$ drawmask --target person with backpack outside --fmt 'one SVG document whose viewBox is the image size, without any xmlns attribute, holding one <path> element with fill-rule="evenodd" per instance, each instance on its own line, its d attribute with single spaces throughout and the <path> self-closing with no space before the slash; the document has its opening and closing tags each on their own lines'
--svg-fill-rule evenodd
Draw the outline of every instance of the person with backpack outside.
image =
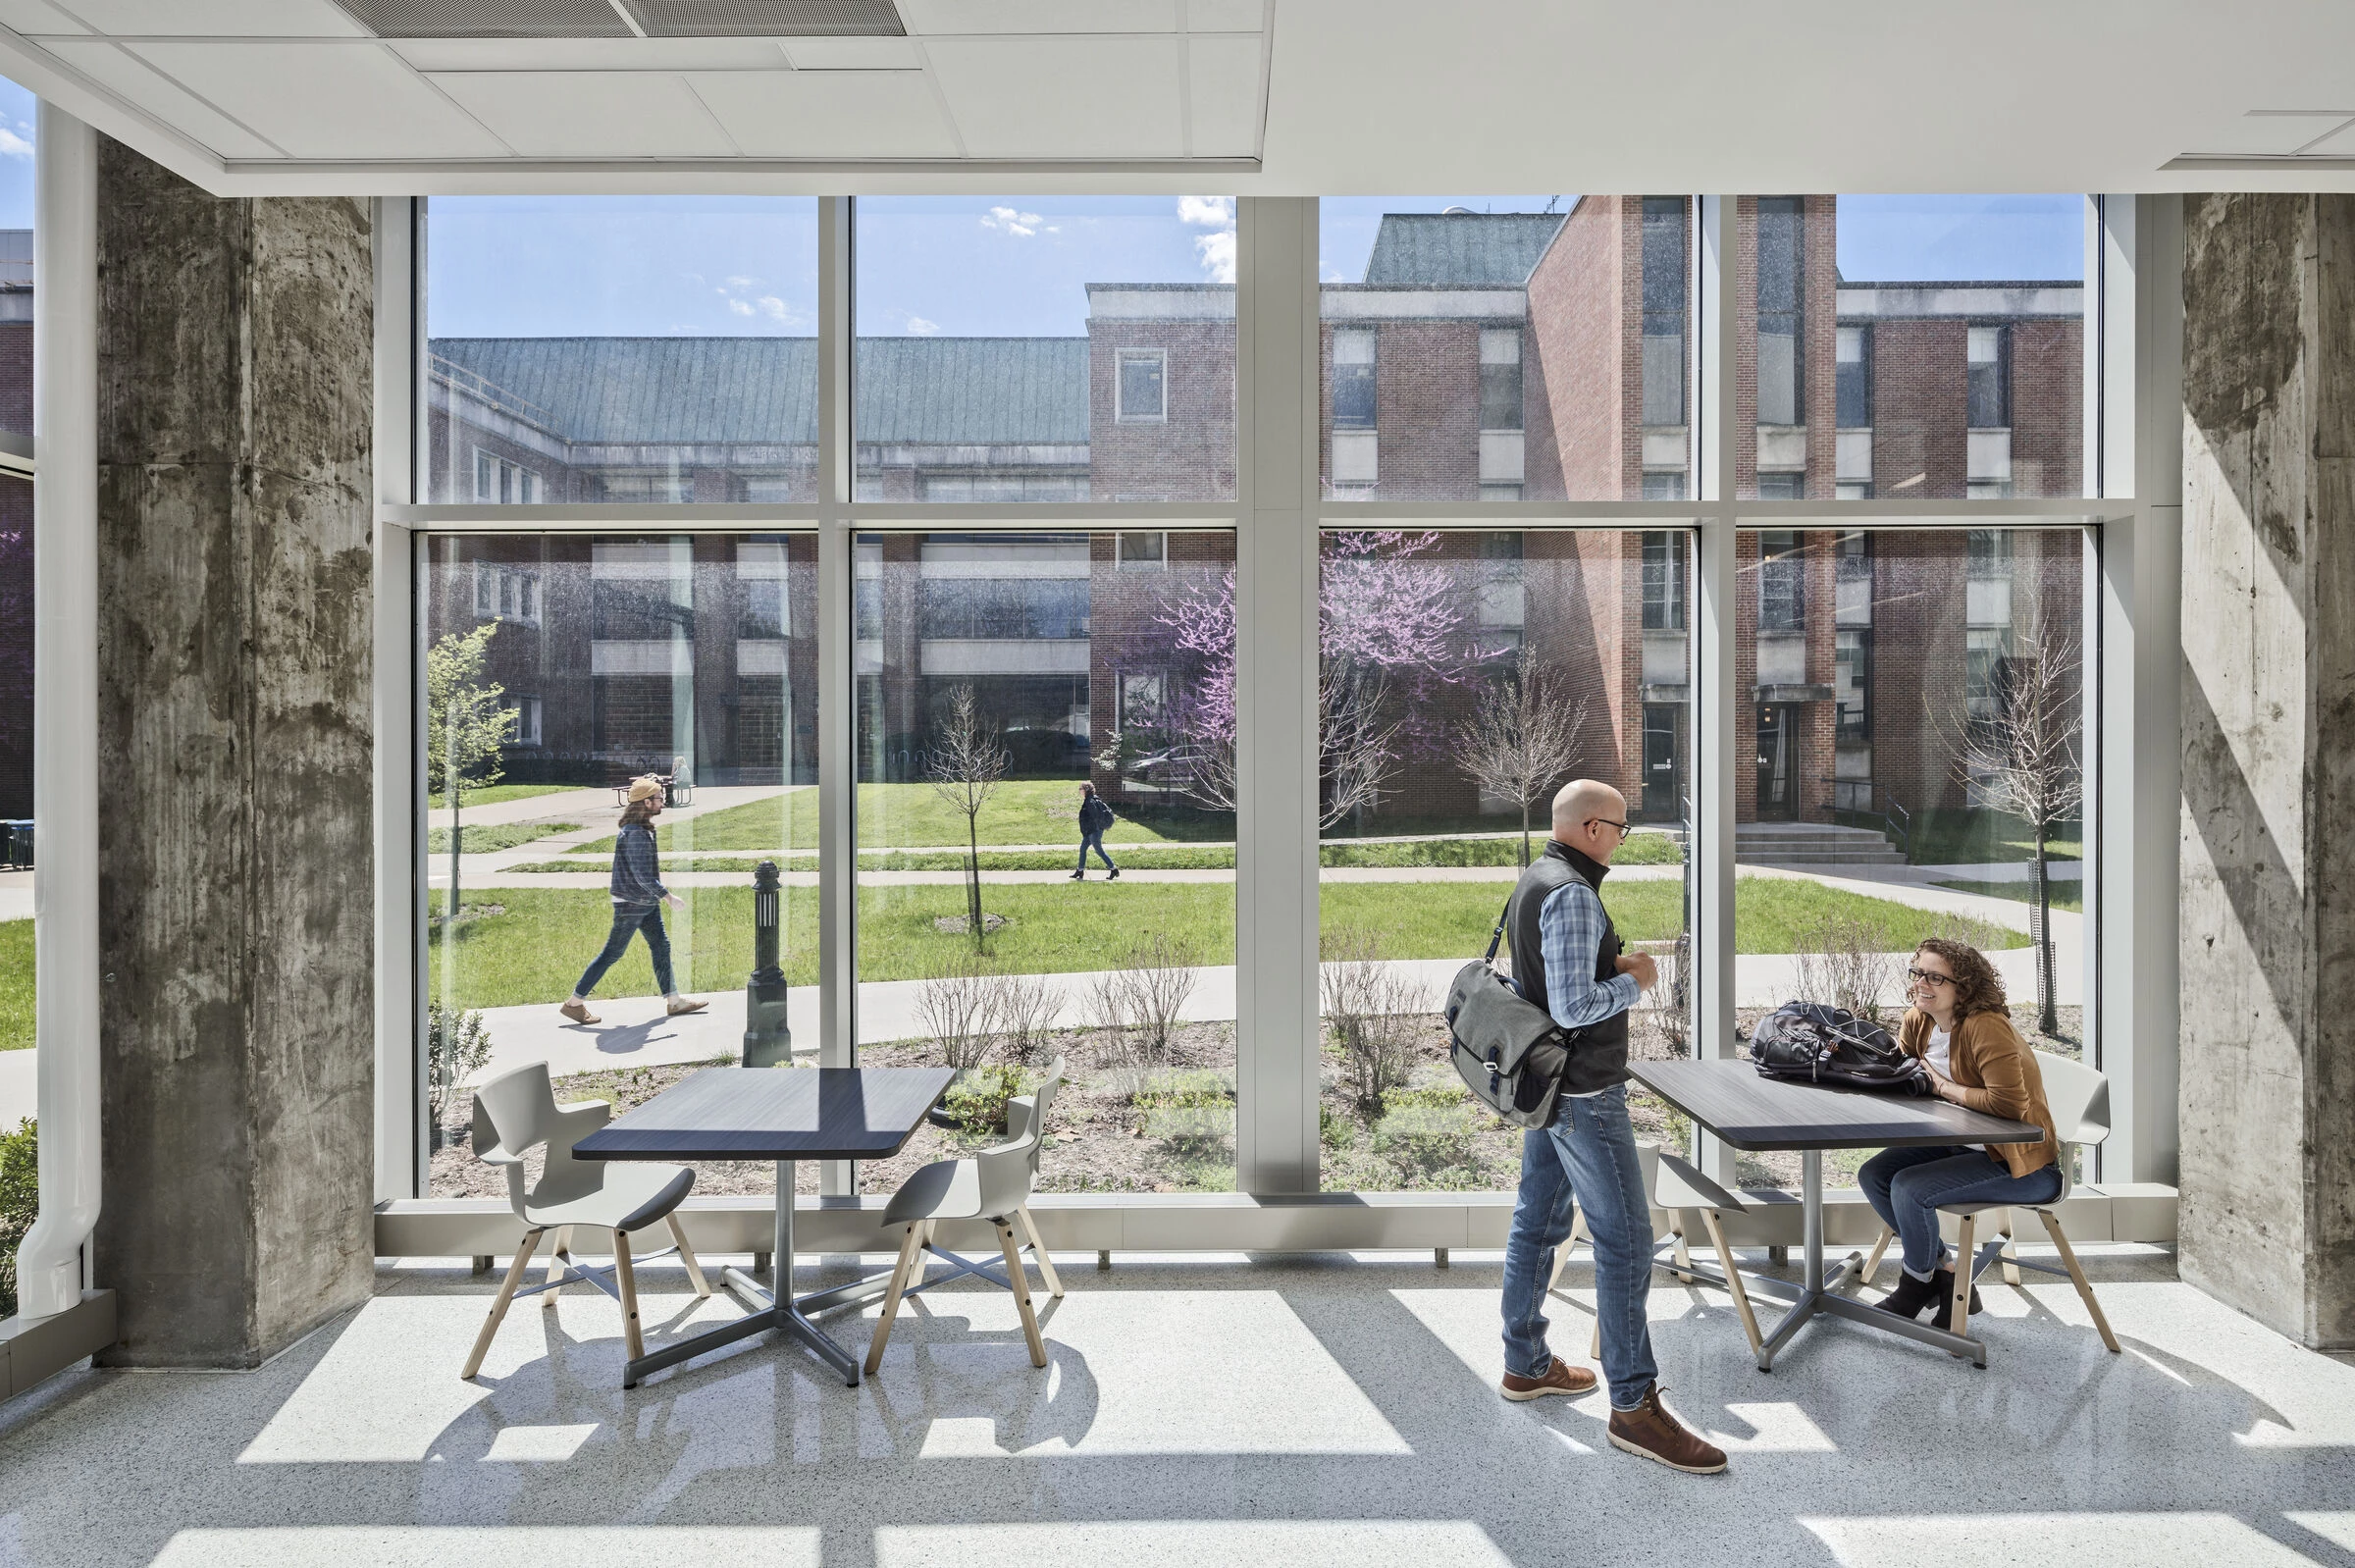
<svg viewBox="0 0 2355 1568">
<path fill-rule="evenodd" d="M 1551 1124 L 1525 1130 L 1522 1171 L 1503 1268 L 1504 1398 L 1516 1401 L 1583 1394 L 1596 1387 L 1596 1374 L 1556 1357 L 1547 1346 L 1544 1304 L 1557 1249 L 1569 1238 L 1575 1202 L 1592 1233 L 1601 1360 L 1609 1385 L 1608 1437 L 1613 1446 L 1689 1474 L 1724 1471 L 1725 1453 L 1685 1427 L 1662 1405 L 1647 1319 L 1653 1243 L 1647 1193 L 1626 1102 L 1629 1009 L 1658 978 L 1650 956 L 1626 954 L 1599 895 L 1600 884 L 1629 831 L 1621 792 L 1597 781 L 1577 779 L 1556 793 L 1546 848 L 1520 876 L 1505 915 L 1513 982 L 1525 1000 L 1547 1011 L 1563 1032 L 1532 1050 L 1532 1069 L 1560 1084 Z"/>
<path fill-rule="evenodd" d="M 604 948 L 590 964 L 559 1012 L 572 1022 L 591 1025 L 602 1020 L 588 1010 L 587 998 L 612 965 L 625 955 L 633 933 L 644 932 L 657 985 L 664 997 L 667 1017 L 702 1012 L 707 1004 L 681 996 L 675 987 L 670 949 L 660 908 L 683 909 L 683 901 L 661 884 L 655 837 L 650 823 L 664 808 L 664 786 L 652 775 L 632 781 L 617 832 L 609 888 L 613 910 L 613 922 Z"/>
<path fill-rule="evenodd" d="M 1108 880 L 1118 880 L 1121 870 L 1105 850 L 1102 837 L 1115 824 L 1116 818 L 1111 807 L 1099 797 L 1092 782 L 1080 783 L 1081 801 L 1078 817 L 1081 839 L 1078 857 L 1078 866 L 1070 879 L 1084 880 L 1087 853 L 1091 845 L 1109 872 Z"/>
<path fill-rule="evenodd" d="M 2057 1131 L 2034 1054 L 2012 1025 L 2003 980 L 1983 954 L 1964 942 L 1933 937 L 1918 944 L 1908 969 L 1909 1009 L 1899 1029 L 1899 1048 L 1924 1065 L 1934 1095 L 1968 1109 L 2037 1125 L 2045 1131 L 2042 1143 L 1891 1148 L 1876 1154 L 1858 1169 L 1858 1184 L 1871 1208 L 1902 1242 L 1902 1279 L 1878 1307 L 1912 1320 L 1935 1303 L 1934 1327 L 1949 1328 L 1956 1284 L 1951 1250 L 1941 1237 L 1939 1208 L 1962 1203 L 2049 1203 L 2061 1193 Z M 1980 1311 L 1974 1287 L 1968 1310 Z"/>
</svg>

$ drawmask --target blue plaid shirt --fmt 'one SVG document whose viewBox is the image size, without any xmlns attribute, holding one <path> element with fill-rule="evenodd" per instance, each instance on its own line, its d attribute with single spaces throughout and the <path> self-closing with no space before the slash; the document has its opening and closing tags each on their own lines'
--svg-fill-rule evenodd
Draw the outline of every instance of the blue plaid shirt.
<svg viewBox="0 0 2355 1568">
<path fill-rule="evenodd" d="M 1597 893 L 1583 880 L 1573 880 L 1549 895 L 1541 908 L 1539 920 L 1542 956 L 1551 1016 L 1564 1029 L 1580 1028 L 1633 1008 L 1642 993 L 1634 975 L 1621 972 L 1598 984 L 1594 977 L 1605 925 L 1605 914 Z"/>
</svg>

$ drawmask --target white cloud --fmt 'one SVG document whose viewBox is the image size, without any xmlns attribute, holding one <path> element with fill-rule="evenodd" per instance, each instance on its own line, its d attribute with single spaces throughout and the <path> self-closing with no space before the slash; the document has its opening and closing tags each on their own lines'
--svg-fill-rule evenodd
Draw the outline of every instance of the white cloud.
<svg viewBox="0 0 2355 1568">
<path fill-rule="evenodd" d="M 792 310 L 781 297 L 769 295 L 759 297 L 755 303 L 763 314 L 779 324 L 790 324 L 799 319 L 799 313 Z"/>
<path fill-rule="evenodd" d="M 30 141 L 14 131 L 0 126 L 0 157 L 15 159 L 30 159 L 34 150 Z"/>
<path fill-rule="evenodd" d="M 1222 196 L 1201 196 L 1181 195 L 1177 203 L 1179 222 L 1190 225 L 1231 228 L 1234 221 L 1233 198 Z"/>
<path fill-rule="evenodd" d="M 1021 212 L 1008 206 L 992 206 L 980 220 L 982 228 L 1020 237 L 1029 237 L 1035 235 L 1042 222 L 1041 214 Z"/>
<path fill-rule="evenodd" d="M 727 288 L 739 290 L 747 289 L 755 286 L 759 280 L 746 276 L 731 276 L 725 280 Z"/>
<path fill-rule="evenodd" d="M 1233 285 L 1236 280 L 1236 234 L 1230 229 L 1220 233 L 1196 235 L 1194 243 L 1206 276 L 1213 284 Z"/>
<path fill-rule="evenodd" d="M 736 315 L 750 318 L 754 313 L 753 306 L 747 301 L 737 298 L 729 298 L 726 302 L 729 310 Z"/>
<path fill-rule="evenodd" d="M 918 336 L 930 336 L 939 332 L 938 323 L 912 314 L 907 319 L 906 328 L 907 334 Z"/>
</svg>

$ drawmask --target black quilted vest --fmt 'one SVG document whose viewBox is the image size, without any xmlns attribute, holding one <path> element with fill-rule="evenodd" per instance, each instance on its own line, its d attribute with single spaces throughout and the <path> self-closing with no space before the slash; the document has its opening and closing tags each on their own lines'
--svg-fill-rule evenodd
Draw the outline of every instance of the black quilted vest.
<svg viewBox="0 0 2355 1568">
<path fill-rule="evenodd" d="M 1556 840 L 1548 840 L 1544 851 L 1521 876 L 1507 908 L 1506 934 L 1510 945 L 1513 976 L 1525 999 L 1542 1008 L 1548 1007 L 1539 916 L 1547 896 L 1578 878 L 1597 892 L 1608 868 Z M 1581 1030 L 1574 1037 L 1562 1081 L 1563 1093 L 1578 1094 L 1603 1089 L 1626 1081 L 1629 1029 L 1628 1013 L 1623 1010 Z M 1607 912 L 1594 977 L 1598 983 L 1614 976 L 1623 946 Z"/>
</svg>

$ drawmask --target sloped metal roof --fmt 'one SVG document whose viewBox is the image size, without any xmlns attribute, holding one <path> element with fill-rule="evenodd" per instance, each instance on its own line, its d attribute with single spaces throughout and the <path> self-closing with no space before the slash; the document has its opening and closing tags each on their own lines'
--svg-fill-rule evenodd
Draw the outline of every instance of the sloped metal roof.
<svg viewBox="0 0 2355 1568">
<path fill-rule="evenodd" d="M 1562 214 L 1525 214 L 1416 213 L 1384 215 L 1368 263 L 1364 283 L 1371 285 L 1473 287 L 1523 286 L 1567 218 Z"/>
<path fill-rule="evenodd" d="M 810 338 L 586 338 L 435 339 L 430 353 L 488 386 L 494 400 L 516 406 L 565 440 L 581 444 L 808 444 L 816 441 L 816 342 Z M 925 444 L 1082 444 L 1089 439 L 1089 345 L 1085 338 L 875 338 L 859 340 L 854 370 L 858 439 L 864 443 Z"/>
</svg>

